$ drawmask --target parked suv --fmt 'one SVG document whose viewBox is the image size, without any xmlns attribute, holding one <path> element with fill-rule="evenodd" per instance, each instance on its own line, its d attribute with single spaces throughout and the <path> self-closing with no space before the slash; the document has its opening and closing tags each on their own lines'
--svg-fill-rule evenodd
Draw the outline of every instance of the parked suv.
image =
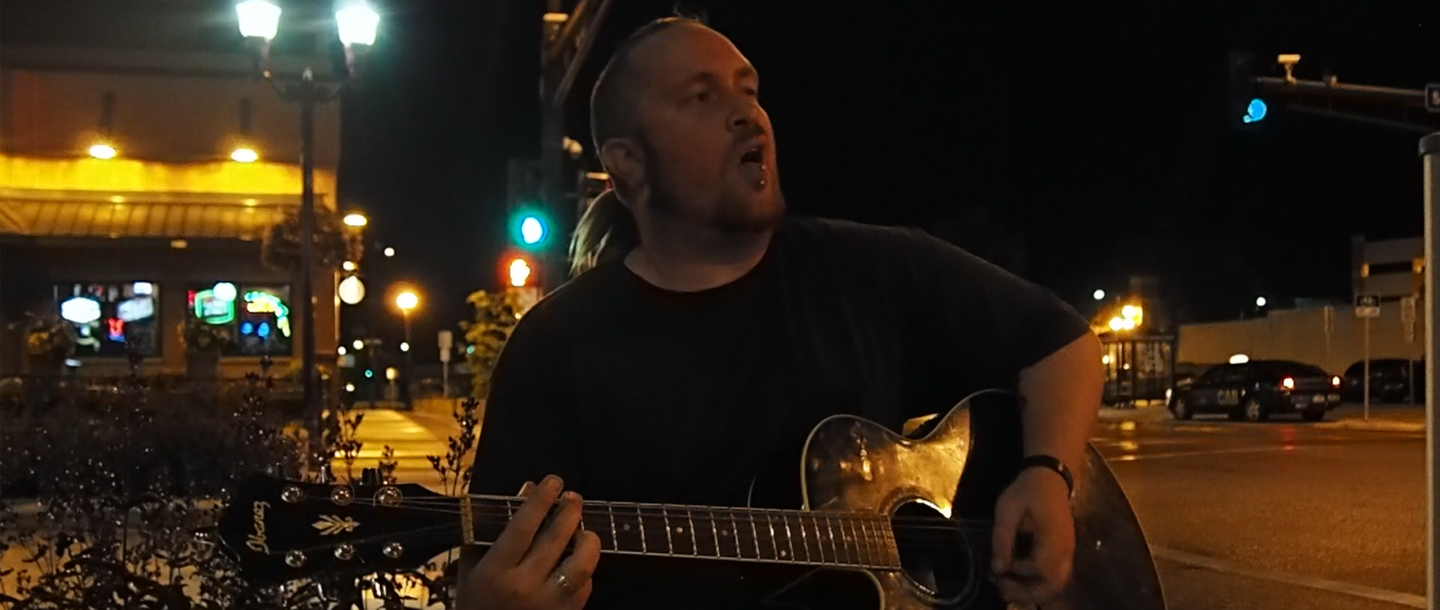
<svg viewBox="0 0 1440 610">
<path fill-rule="evenodd" d="M 1411 380 L 1416 380 L 1414 401 L 1423 402 L 1425 395 L 1425 361 L 1394 358 L 1371 359 L 1370 384 L 1370 399 L 1385 402 L 1404 402 L 1410 399 L 1410 388 Z M 1343 395 L 1347 401 L 1358 402 L 1363 400 L 1364 388 L 1364 360 L 1351 364 L 1343 374 Z"/>
</svg>

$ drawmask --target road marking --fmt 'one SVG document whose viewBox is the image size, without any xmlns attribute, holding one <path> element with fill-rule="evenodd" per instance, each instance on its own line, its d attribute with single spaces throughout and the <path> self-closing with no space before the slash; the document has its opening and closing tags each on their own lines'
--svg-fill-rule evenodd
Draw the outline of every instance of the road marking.
<svg viewBox="0 0 1440 610">
<path fill-rule="evenodd" d="M 1427 608 L 1425 596 L 1417 595 L 1362 585 L 1307 576 L 1268 571 L 1225 560 L 1159 547 L 1151 546 L 1152 554 L 1155 558 L 1193 567 L 1214 571 L 1331 592 L 1421 609 Z"/>
<path fill-rule="evenodd" d="M 1130 462 L 1139 460 L 1197 456 L 1255 452 L 1272 451 L 1284 451 L 1295 450 L 1296 446 L 1273 446 L 1269 447 L 1248 447 L 1224 449 L 1177 452 L 1140 454 L 1130 454 L 1104 458 L 1108 462 Z"/>
</svg>

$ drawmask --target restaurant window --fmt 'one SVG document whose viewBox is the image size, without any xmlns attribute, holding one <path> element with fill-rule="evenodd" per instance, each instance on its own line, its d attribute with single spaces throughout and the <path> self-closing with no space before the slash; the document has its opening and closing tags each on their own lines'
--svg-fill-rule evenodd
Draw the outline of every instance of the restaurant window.
<svg viewBox="0 0 1440 610">
<path fill-rule="evenodd" d="M 287 356 L 292 353 L 293 321 L 288 286 L 239 284 L 228 282 L 190 286 L 187 292 L 188 312 L 202 323 L 224 327 L 235 340 L 223 353 L 229 356 Z"/>
<path fill-rule="evenodd" d="M 75 351 L 76 357 L 123 357 L 132 350 L 141 356 L 155 357 L 160 355 L 159 324 L 159 289 L 156 283 L 145 281 L 129 282 L 69 282 L 57 285 L 55 291 L 56 302 L 60 316 L 74 328 L 78 339 Z"/>
</svg>

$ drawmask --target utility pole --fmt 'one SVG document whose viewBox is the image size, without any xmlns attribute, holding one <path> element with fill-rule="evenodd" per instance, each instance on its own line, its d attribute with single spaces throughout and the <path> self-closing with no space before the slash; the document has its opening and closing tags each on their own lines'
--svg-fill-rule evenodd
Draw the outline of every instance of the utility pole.
<svg viewBox="0 0 1440 610">
<path fill-rule="evenodd" d="M 1440 610 L 1440 500 L 1440 447 L 1437 443 L 1436 383 L 1440 378 L 1435 351 L 1440 345 L 1440 295 L 1436 292 L 1435 259 L 1440 255 L 1440 187 L 1440 132 L 1436 119 L 1440 114 L 1440 83 L 1427 84 L 1423 90 L 1414 90 L 1339 83 L 1333 75 L 1319 81 L 1300 80 L 1293 76 L 1294 67 L 1300 60 L 1300 55 L 1280 55 L 1277 62 L 1285 68 L 1285 77 L 1245 77 L 1244 84 L 1287 101 L 1286 110 L 1424 134 L 1419 143 L 1419 153 L 1423 160 L 1423 188 L 1424 245 L 1423 272 L 1425 312 L 1426 441 L 1427 547 L 1427 610 Z M 1385 109 L 1388 116 L 1374 116 L 1333 110 L 1336 102 L 1357 102 Z"/>
<path fill-rule="evenodd" d="M 565 168 L 565 104 L 570 91 L 612 4 L 612 0 L 581 0 L 571 13 L 564 13 L 561 0 L 547 0 L 542 26 L 540 101 L 542 116 L 540 161 L 543 184 L 542 189 L 545 211 L 557 226 L 571 226 L 568 210 L 572 207 L 564 204 L 570 186 L 566 176 L 574 175 Z M 540 275 L 548 285 L 541 289 L 553 289 L 567 277 L 566 239 L 556 239 L 539 257 L 543 270 Z M 568 235 L 568 230 L 557 235 Z"/>
</svg>

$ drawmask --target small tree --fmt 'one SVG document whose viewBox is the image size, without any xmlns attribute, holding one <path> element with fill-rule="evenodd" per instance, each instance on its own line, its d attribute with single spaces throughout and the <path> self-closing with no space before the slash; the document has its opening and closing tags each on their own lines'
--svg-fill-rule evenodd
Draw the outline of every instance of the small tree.
<svg viewBox="0 0 1440 610">
<path fill-rule="evenodd" d="M 299 209 L 287 214 L 284 220 L 271 226 L 267 231 L 262 244 L 262 263 L 273 269 L 293 272 L 299 270 L 301 238 Z M 347 232 L 342 217 L 334 211 L 327 208 L 317 207 L 314 212 L 314 250 L 316 263 L 327 268 L 338 269 L 347 257 Z"/>
<path fill-rule="evenodd" d="M 520 289 L 508 288 L 500 292 L 477 291 L 466 298 L 476 312 L 472 322 L 461 322 L 467 344 L 474 350 L 467 350 L 467 361 L 474 370 L 472 395 L 478 400 L 484 400 L 488 390 L 490 374 L 503 347 L 524 311 L 524 296 Z"/>
</svg>

